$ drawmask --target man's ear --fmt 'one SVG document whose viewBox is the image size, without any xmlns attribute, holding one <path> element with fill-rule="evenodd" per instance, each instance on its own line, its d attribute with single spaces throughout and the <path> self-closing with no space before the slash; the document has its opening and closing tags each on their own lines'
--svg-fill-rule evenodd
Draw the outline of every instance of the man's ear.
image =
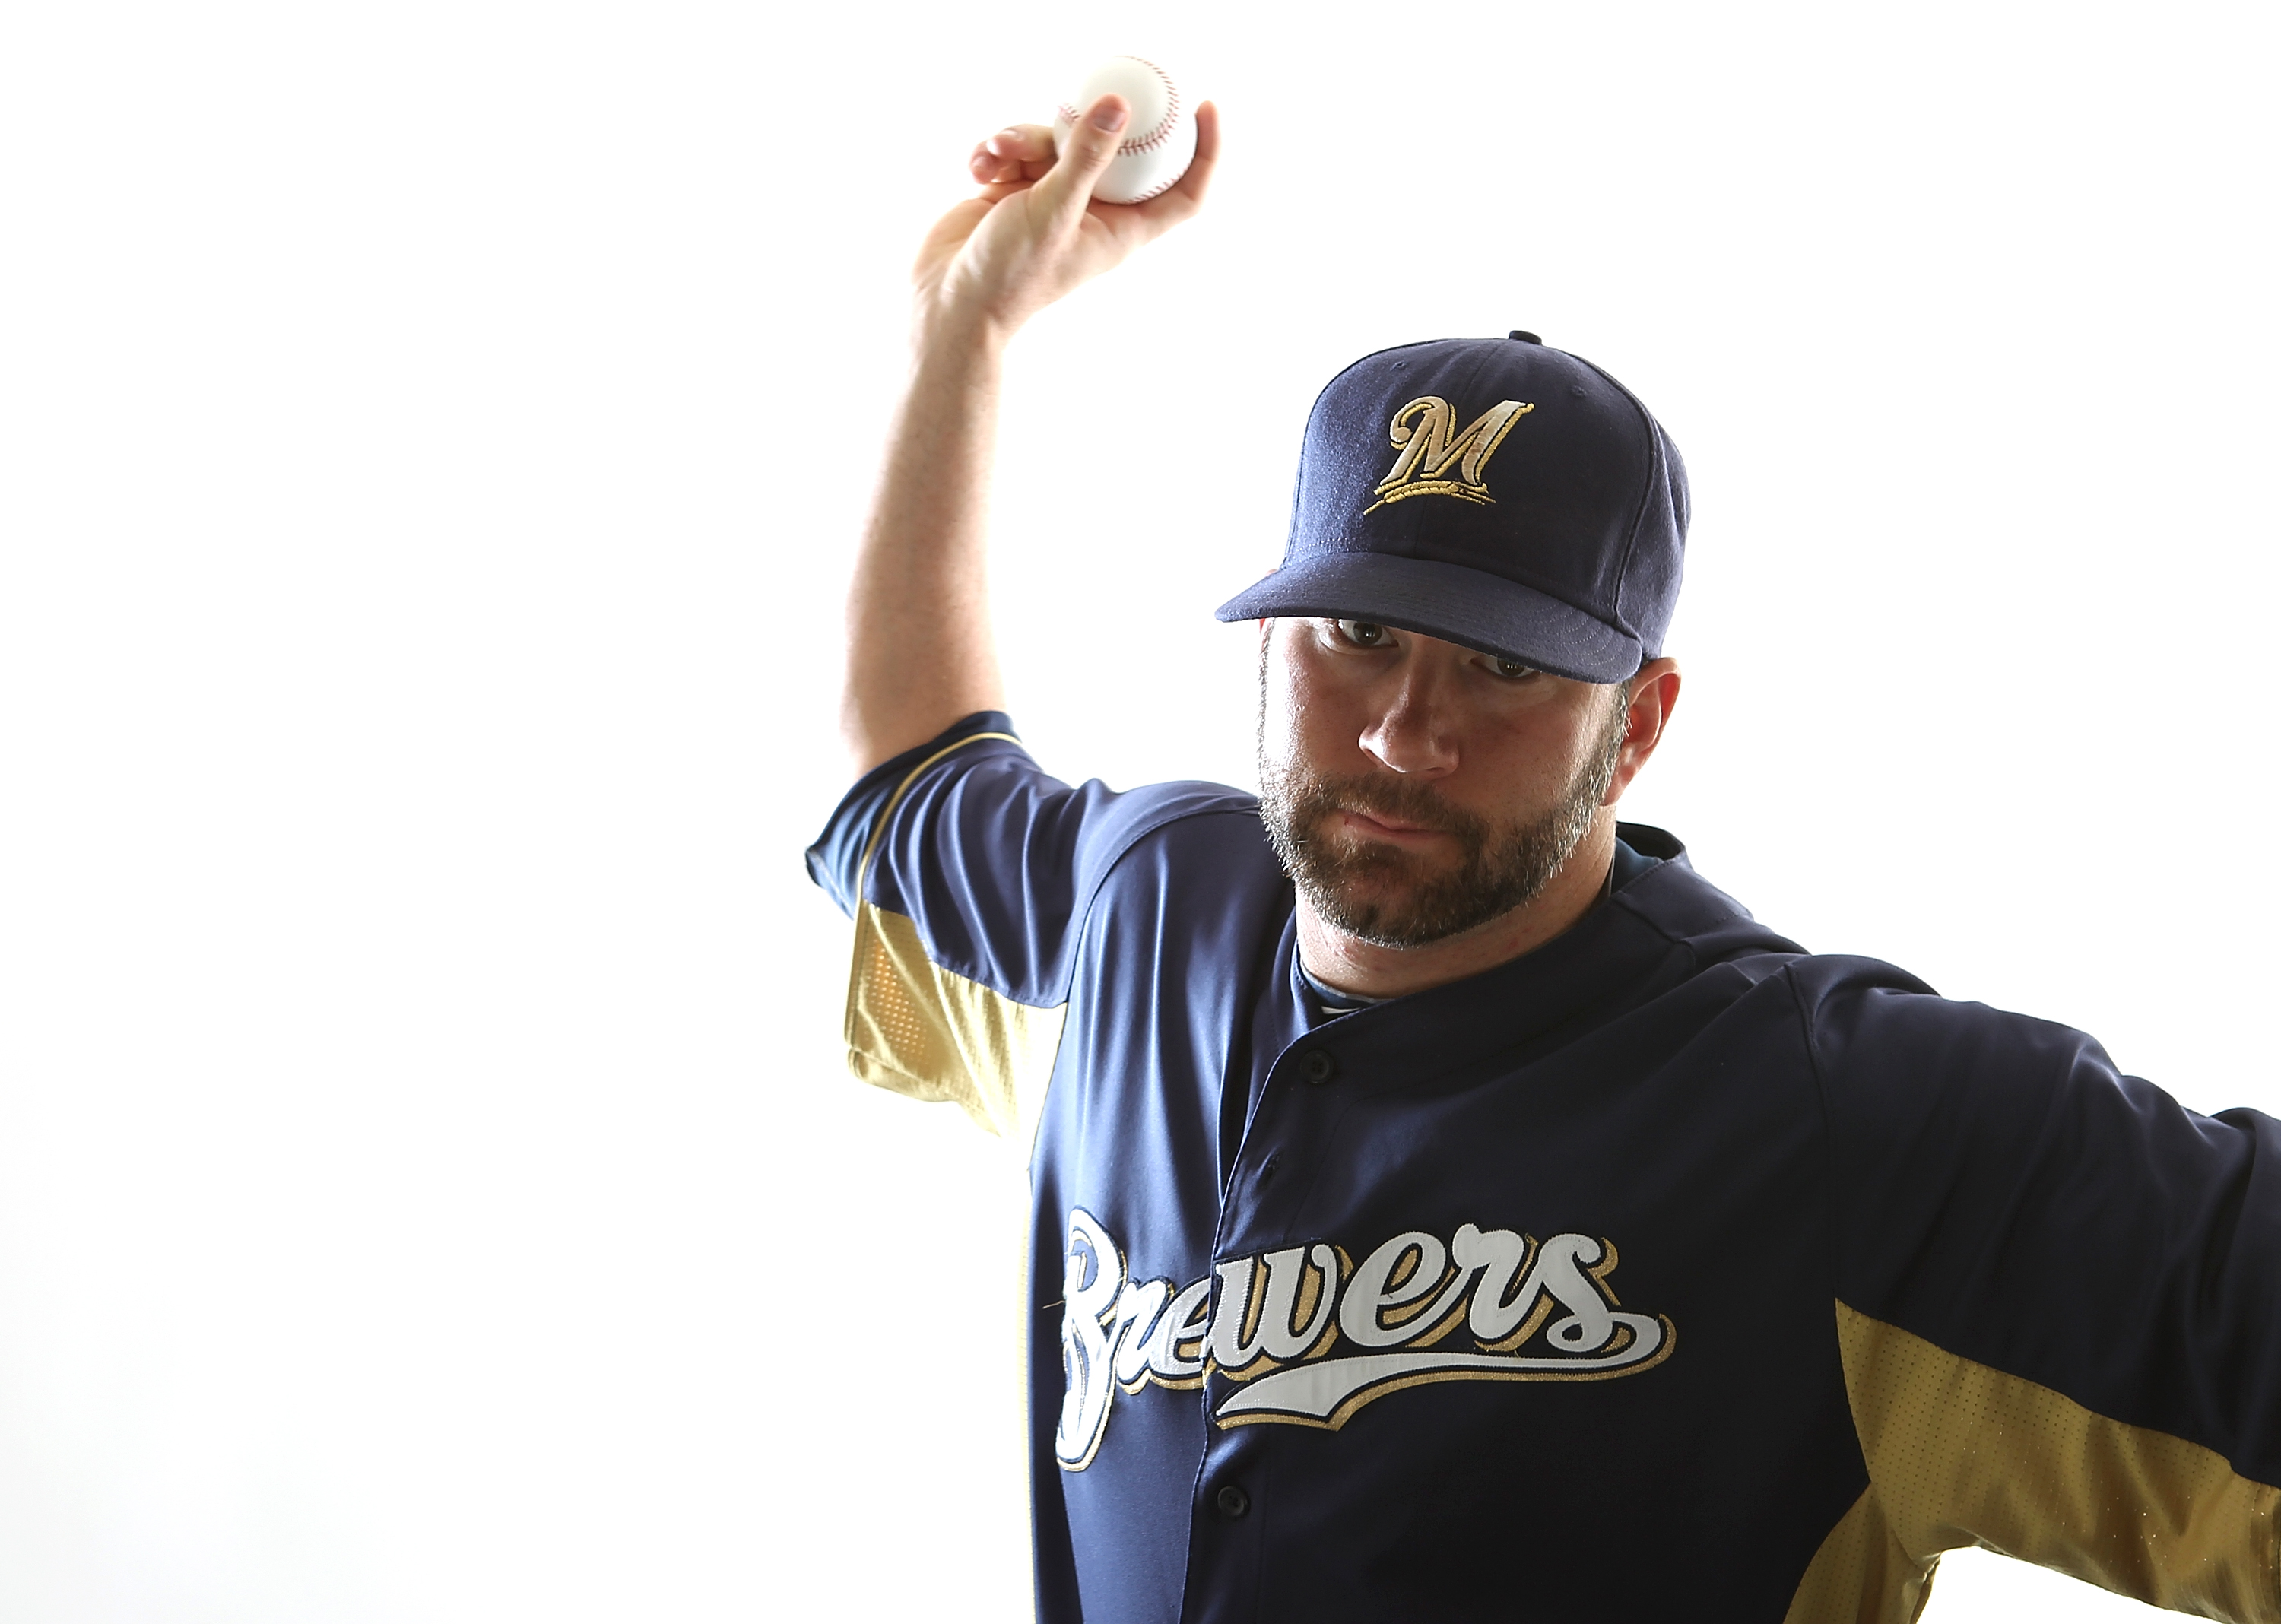
<svg viewBox="0 0 2281 1624">
<path fill-rule="evenodd" d="M 1676 661 L 1666 656 L 1648 662 L 1633 678 L 1616 769 L 1601 804 L 1613 806 L 1657 748 L 1677 700 L 1682 682 Z"/>
</svg>

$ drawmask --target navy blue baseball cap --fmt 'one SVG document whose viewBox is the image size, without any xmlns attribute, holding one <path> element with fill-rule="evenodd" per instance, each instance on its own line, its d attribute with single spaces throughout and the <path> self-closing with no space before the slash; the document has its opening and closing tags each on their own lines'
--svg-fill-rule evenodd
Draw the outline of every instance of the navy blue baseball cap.
<svg viewBox="0 0 2281 1624">
<path fill-rule="evenodd" d="M 1219 620 L 1328 615 L 1365 620 L 1445 639 L 1584 682 L 1617 682 L 1658 654 L 1679 592 L 1689 503 L 1684 466 L 1668 436 L 1629 391 L 1593 364 L 1516 331 L 1507 338 L 1435 340 L 1379 352 L 1349 365 L 1318 396 L 1306 428 L 1287 547 L 1280 568 L 1217 610 Z"/>
</svg>

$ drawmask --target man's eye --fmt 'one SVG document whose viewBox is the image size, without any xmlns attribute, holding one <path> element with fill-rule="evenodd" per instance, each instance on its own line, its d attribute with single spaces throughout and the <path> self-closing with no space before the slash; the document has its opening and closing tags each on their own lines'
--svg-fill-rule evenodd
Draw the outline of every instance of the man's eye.
<svg viewBox="0 0 2281 1624">
<path fill-rule="evenodd" d="M 1380 624 L 1348 619 L 1339 619 L 1334 623 L 1339 632 L 1344 639 L 1358 646 L 1377 647 L 1385 646 L 1388 639 L 1388 629 Z"/>
<path fill-rule="evenodd" d="M 1535 669 L 1516 661 L 1499 657 L 1494 662 L 1496 674 L 1504 678 L 1516 679 L 1535 674 Z"/>
</svg>

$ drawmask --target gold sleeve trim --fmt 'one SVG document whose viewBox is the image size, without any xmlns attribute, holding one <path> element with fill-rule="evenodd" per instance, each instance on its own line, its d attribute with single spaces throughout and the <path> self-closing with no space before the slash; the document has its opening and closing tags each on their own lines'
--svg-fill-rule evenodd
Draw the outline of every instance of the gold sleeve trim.
<svg viewBox="0 0 2281 1624">
<path fill-rule="evenodd" d="M 1872 1487 L 1825 1543 L 1810 1566 L 1790 1619 L 1908 1620 L 1923 1601 L 1905 1598 L 1910 1572 L 1929 1577 L 1939 1551 L 1976 1544 L 2052 1568 L 2155 1606 L 2238 1623 L 2281 1620 L 2275 1551 L 2281 1489 L 2242 1477 L 2216 1452 L 2173 1435 L 2105 1419 L 2053 1389 L 1945 1351 L 1933 1343 L 1838 1303 L 1836 1312 L 1848 1396 Z M 1858 1600 L 1847 1601 L 1842 1574 L 1853 1574 Z"/>
<path fill-rule="evenodd" d="M 1018 740 L 1007 732 L 970 734 L 928 756 L 908 773 L 876 820 L 858 868 L 854 958 L 845 1022 L 848 1068 L 860 1080 L 924 1101 L 956 1102 L 977 1124 L 999 1135 L 1014 1131 L 1034 1104 L 1060 1037 L 1066 1006 L 1032 1008 L 931 962 L 914 920 L 862 900 L 864 884 L 891 817 L 918 776 L 950 753 L 983 739 Z"/>
<path fill-rule="evenodd" d="M 857 896 L 860 903 L 862 885 L 890 819 L 916 779 L 932 765 L 968 745 L 985 740 L 1000 740 L 1020 743 L 1014 734 L 1001 732 L 980 732 L 960 739 L 929 755 L 907 774 L 876 819 L 858 867 Z"/>
<path fill-rule="evenodd" d="M 1784 1624 L 1914 1624 L 1928 1601 L 1937 1557 L 1919 1562 L 1896 1539 L 1873 1489 L 1864 1492 L 1827 1536 L 1810 1564 L 1785 1615 Z"/>
<path fill-rule="evenodd" d="M 846 1025 L 849 1069 L 859 1079 L 922 1101 L 954 1101 L 978 1125 L 1000 1135 L 1014 1131 L 1035 1102 L 1059 1040 L 1066 1006 L 1031 1007 L 931 963 L 912 919 L 868 903 L 860 903 Z"/>
</svg>

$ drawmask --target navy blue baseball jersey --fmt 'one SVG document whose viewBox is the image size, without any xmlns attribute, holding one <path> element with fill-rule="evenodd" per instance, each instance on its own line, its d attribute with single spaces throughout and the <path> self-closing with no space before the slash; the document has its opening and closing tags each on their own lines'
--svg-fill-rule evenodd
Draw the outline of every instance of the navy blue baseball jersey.
<svg viewBox="0 0 2281 1624">
<path fill-rule="evenodd" d="M 1695 874 L 1668 835 L 1626 824 L 1608 896 L 1560 939 L 1472 978 L 1343 1014 L 1321 1007 L 1296 962 L 1294 899 L 1249 795 L 1206 784 L 1073 788 L 1046 776 L 993 713 L 869 773 L 841 804 L 808 861 L 857 924 L 847 1032 L 857 1075 L 1005 1127 L 1018 1120 L 1025 1075 L 1050 1073 L 1035 1133 L 1032 1391 L 1037 1600 L 1048 1624 L 1255 1620 L 1909 1620 L 1944 1550 L 1979 1543 L 2159 1605 L 2236 1620 L 2281 1619 L 2276 1547 L 2281 1436 L 2281 1133 L 2257 1112 L 2191 1113 L 2065 1027 L 1943 999 L 1888 964 L 1805 954 Z"/>
</svg>

